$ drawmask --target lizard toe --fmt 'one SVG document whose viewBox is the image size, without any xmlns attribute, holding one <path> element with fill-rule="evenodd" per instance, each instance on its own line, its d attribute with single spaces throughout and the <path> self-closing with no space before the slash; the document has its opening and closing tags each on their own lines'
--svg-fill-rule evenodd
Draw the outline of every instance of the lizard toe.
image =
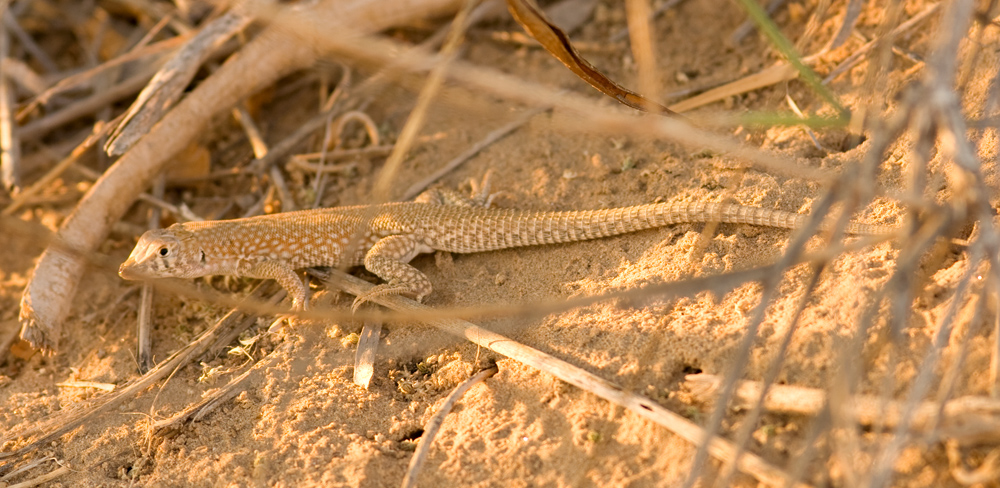
<svg viewBox="0 0 1000 488">
<path fill-rule="evenodd" d="M 367 292 L 357 296 L 352 305 L 352 312 L 356 312 L 365 303 L 380 297 L 400 295 L 414 297 L 415 293 L 407 287 L 389 284 L 382 284 L 374 287 Z"/>
</svg>

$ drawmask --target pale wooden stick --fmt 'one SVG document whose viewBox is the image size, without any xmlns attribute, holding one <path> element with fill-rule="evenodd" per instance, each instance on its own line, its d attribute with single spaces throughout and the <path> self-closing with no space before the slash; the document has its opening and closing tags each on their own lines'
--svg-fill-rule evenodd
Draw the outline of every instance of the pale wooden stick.
<svg viewBox="0 0 1000 488">
<path fill-rule="evenodd" d="M 326 174 L 331 173 L 337 174 L 342 173 L 346 173 L 357 168 L 357 163 L 353 162 L 342 163 L 333 165 L 329 164 L 311 163 L 301 157 L 303 155 L 298 155 L 290 157 L 285 169 L 294 169 Z M 371 154 L 376 153 L 372 150 Z M 318 205 L 313 206 L 318 208 Z"/>
<path fill-rule="evenodd" d="M 659 100 L 662 82 L 656 61 L 654 31 L 650 25 L 653 18 L 649 0 L 625 0 L 626 17 L 630 40 L 631 51 L 638 67 L 640 93 L 654 100 Z M 656 107 L 649 107 L 649 111 L 655 111 Z"/>
<path fill-rule="evenodd" d="M 39 458 L 0 476 L 0 482 L 6 482 L 15 477 L 21 474 L 50 461 L 58 463 L 59 462 L 55 457 L 45 457 Z"/>
<path fill-rule="evenodd" d="M 6 64 L 0 64 L 0 180 L 7 191 L 13 193 L 19 191 L 22 185 L 21 176 L 21 142 L 15 117 L 16 104 L 15 95 L 11 80 L 7 73 Z M 6 23 L 0 23 L 0 59 L 8 59 L 10 50 L 10 38 Z M 12 16 L 9 10 L 4 17 L 8 18 Z"/>
<path fill-rule="evenodd" d="M 675 7 L 684 0 L 667 0 L 650 13 L 649 21 L 654 20 L 663 13 Z M 625 26 L 613 35 L 609 37 L 609 42 L 613 43 L 617 43 L 629 36 L 629 27 Z M 548 8 L 546 12 L 554 22 L 556 19 L 552 12 Z M 568 34 L 572 33 L 566 27 L 561 24 L 557 24 Z M 574 46 L 580 50 L 580 43 L 574 41 Z"/>
<path fill-rule="evenodd" d="M 355 356 L 354 365 L 355 370 L 353 376 L 353 382 L 357 385 L 367 389 L 374 374 L 374 362 L 382 327 L 382 321 L 365 321 L 359 339 Z"/>
<path fill-rule="evenodd" d="M 68 381 L 57 383 L 56 386 L 70 388 L 89 388 L 98 389 L 109 392 L 114 390 L 117 385 L 110 383 L 106 383 L 90 381 Z"/>
<path fill-rule="evenodd" d="M 35 478 L 24 482 L 11 485 L 7 488 L 29 488 L 45 484 L 62 476 L 70 472 L 69 468 L 65 466 L 62 466 L 54 470 L 41 476 Z"/>
<path fill-rule="evenodd" d="M 952 399 L 944 403 L 932 401 L 921 402 L 914 410 L 909 426 L 910 431 L 931 434 L 930 427 L 938 430 L 936 437 L 952 439 L 963 445 L 997 442 L 1000 438 L 1000 400 L 981 396 L 965 396 Z M 904 402 L 867 395 L 859 395 L 839 400 L 838 410 L 853 421 L 865 426 L 879 425 L 886 429 L 896 427 L 902 419 L 906 406 Z M 767 412 L 788 415 L 815 416 L 821 413 L 828 399 L 828 393 L 822 390 L 798 386 L 776 384 L 771 386 L 763 405 Z M 698 402 L 713 403 L 722 382 L 722 377 L 708 374 L 687 375 L 682 386 L 690 392 Z M 734 406 L 741 408 L 751 408 L 758 400 L 763 387 L 759 381 L 741 381 L 734 395 Z"/>
<path fill-rule="evenodd" d="M 228 12 L 209 22 L 166 63 L 160 69 L 131 105 L 122 122 L 114 131 L 105 146 L 105 151 L 110 155 L 121 155 L 148 131 L 180 97 L 200 66 L 227 40 L 251 23 L 252 18 L 236 12 Z"/>
<path fill-rule="evenodd" d="M 756 73 L 726 84 L 669 106 L 669 109 L 678 112 L 685 112 L 722 99 L 772 85 L 798 77 L 798 71 L 787 62 L 782 62 L 764 69 Z"/>
</svg>

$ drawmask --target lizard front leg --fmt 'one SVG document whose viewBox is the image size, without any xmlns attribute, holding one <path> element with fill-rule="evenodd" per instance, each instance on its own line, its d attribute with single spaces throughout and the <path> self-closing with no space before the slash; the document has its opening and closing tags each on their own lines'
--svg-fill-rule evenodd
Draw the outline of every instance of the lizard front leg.
<svg viewBox="0 0 1000 488">
<path fill-rule="evenodd" d="M 419 253 L 432 251 L 418 242 L 413 236 L 405 235 L 391 235 L 383 238 L 376 242 L 366 254 L 364 260 L 364 265 L 366 269 L 383 279 L 387 283 L 376 286 L 364 294 L 358 295 L 352 306 L 352 310 L 356 311 L 362 304 L 374 298 L 389 295 L 404 295 L 412 297 L 420 301 L 432 291 L 432 286 L 428 278 L 421 272 L 407 263 Z"/>
<path fill-rule="evenodd" d="M 265 261 L 253 265 L 240 274 L 250 277 L 264 279 L 274 279 L 285 289 L 292 299 L 292 308 L 295 310 L 304 310 L 308 309 L 308 290 L 297 273 L 285 264 L 275 261 Z"/>
</svg>

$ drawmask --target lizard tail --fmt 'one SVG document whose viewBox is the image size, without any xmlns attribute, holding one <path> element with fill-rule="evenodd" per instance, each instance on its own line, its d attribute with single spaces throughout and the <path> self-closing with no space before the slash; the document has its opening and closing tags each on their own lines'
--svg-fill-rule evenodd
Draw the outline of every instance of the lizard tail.
<svg viewBox="0 0 1000 488">
<path fill-rule="evenodd" d="M 692 202 L 688 203 L 661 203 L 609 209 L 557 212 L 537 212 L 513 210 L 484 212 L 479 218 L 473 218 L 461 232 L 457 233 L 442 246 L 452 252 L 476 252 L 516 247 L 573 242 L 618 235 L 677 224 L 714 222 L 794 229 L 803 227 L 810 216 L 785 211 L 723 203 Z M 892 232 L 893 228 L 850 222 L 846 233 L 857 235 L 884 235 Z"/>
</svg>

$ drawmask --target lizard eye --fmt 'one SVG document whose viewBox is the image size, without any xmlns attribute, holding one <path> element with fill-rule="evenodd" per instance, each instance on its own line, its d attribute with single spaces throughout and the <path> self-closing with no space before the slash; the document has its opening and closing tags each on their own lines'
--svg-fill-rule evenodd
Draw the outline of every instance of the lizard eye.
<svg viewBox="0 0 1000 488">
<path fill-rule="evenodd" d="M 159 254 L 160 256 L 165 257 L 169 254 L 169 249 L 166 247 L 162 247 L 161 249 L 160 247 Z"/>
</svg>

